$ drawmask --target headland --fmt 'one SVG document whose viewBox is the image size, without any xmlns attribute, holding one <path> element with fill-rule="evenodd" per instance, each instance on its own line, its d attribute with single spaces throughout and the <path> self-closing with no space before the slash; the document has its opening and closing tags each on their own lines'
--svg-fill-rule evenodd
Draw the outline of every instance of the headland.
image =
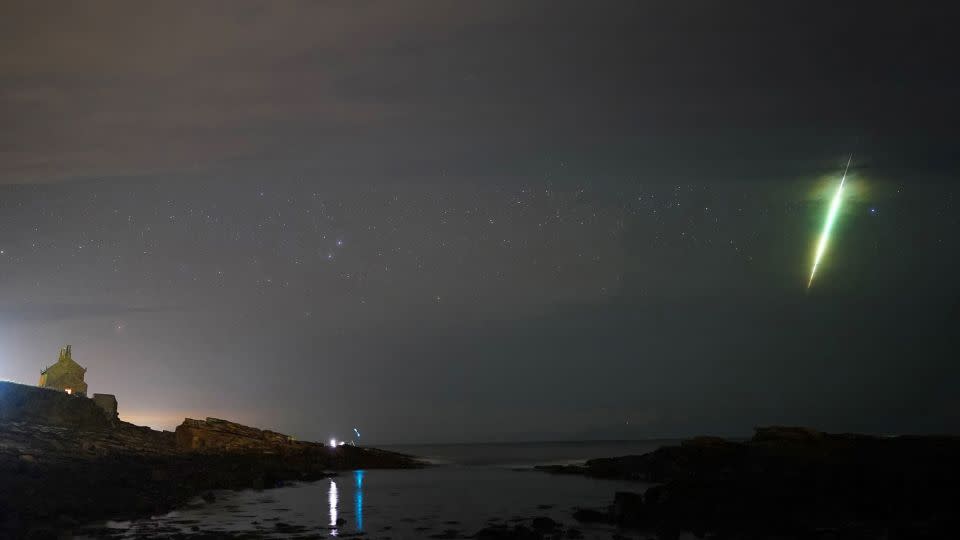
<svg viewBox="0 0 960 540">
<path fill-rule="evenodd" d="M 829 434 L 804 427 L 757 427 L 753 438 L 743 441 L 701 436 L 645 454 L 590 460 L 580 466 L 542 466 L 537 469 L 558 474 L 572 474 L 656 483 L 643 491 L 616 493 L 609 508 L 578 510 L 574 517 L 582 521 L 610 522 L 627 529 L 654 534 L 659 538 L 674 539 L 686 531 L 698 537 L 731 538 L 804 538 L 830 539 L 905 538 L 944 538 L 954 536 L 960 525 L 954 494 L 960 482 L 960 436 L 910 436 L 882 437 L 858 434 Z"/>
<path fill-rule="evenodd" d="M 414 468 L 423 465 L 411 456 L 369 448 L 347 445 L 332 447 L 320 443 L 300 441 L 286 435 L 213 418 L 202 420 L 187 419 L 173 432 L 155 430 L 121 421 L 116 414 L 116 402 L 108 403 L 61 391 L 0 381 L 0 537 L 12 537 L 53 535 L 99 519 L 146 516 L 167 511 L 199 495 L 212 496 L 213 490 L 275 487 L 287 482 L 318 480 L 342 470 L 386 468 Z"/>
</svg>

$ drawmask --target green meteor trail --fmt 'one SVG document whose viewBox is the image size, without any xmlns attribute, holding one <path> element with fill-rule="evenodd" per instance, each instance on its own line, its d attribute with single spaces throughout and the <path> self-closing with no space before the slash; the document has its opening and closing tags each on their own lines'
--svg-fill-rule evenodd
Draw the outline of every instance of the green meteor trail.
<svg viewBox="0 0 960 540">
<path fill-rule="evenodd" d="M 827 218 L 820 236 L 816 250 L 813 264 L 808 283 L 807 290 L 811 287 L 814 278 L 822 257 L 826 249 L 831 231 L 842 202 L 842 196 L 845 179 L 852 159 L 852 153 L 846 165 L 840 184 L 832 200 L 828 211 Z"/>
</svg>

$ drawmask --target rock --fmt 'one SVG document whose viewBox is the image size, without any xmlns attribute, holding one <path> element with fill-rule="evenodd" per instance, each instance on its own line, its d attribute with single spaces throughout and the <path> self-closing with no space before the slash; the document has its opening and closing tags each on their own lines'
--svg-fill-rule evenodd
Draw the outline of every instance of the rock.
<svg viewBox="0 0 960 540">
<path fill-rule="evenodd" d="M 545 532 L 554 530 L 560 527 L 560 524 L 554 520 L 548 517 L 541 517 L 543 516 L 533 518 L 531 525 L 533 529 L 541 532 Z"/>
<path fill-rule="evenodd" d="M 447 529 L 442 532 L 430 535 L 429 534 L 429 538 L 442 539 L 455 539 L 460 537 L 459 531 L 452 529 Z"/>
<path fill-rule="evenodd" d="M 663 538 L 676 538 L 681 532 L 735 538 L 875 538 L 879 537 L 931 538 L 951 536 L 960 524 L 951 505 L 956 484 L 960 483 L 960 437 L 880 437 L 852 434 L 830 434 L 806 428 L 776 426 L 757 429 L 755 437 L 743 442 L 701 437 L 643 455 L 587 461 L 585 474 L 601 477 L 636 478 L 659 482 L 643 494 L 616 492 L 609 516 L 617 525 L 655 531 Z M 600 520 L 601 515 L 580 510 L 573 516 L 580 521 Z"/>
<path fill-rule="evenodd" d="M 178 446 L 175 433 L 154 430 L 120 421 L 110 423 L 102 410 L 87 398 L 0 381 L 0 538 L 21 538 L 36 527 L 37 535 L 52 524 L 72 522 L 91 523 L 99 520 L 161 514 L 200 495 L 209 503 L 215 490 L 275 486 L 287 481 L 312 481 L 327 477 L 335 470 L 421 467 L 420 463 L 409 456 L 370 448 L 342 447 L 333 452 L 323 444 L 295 441 L 273 432 L 224 421 L 201 422 L 203 429 L 219 430 L 228 440 L 251 439 L 258 441 L 245 451 L 229 444 L 200 451 Z M 282 451 L 263 450 L 268 446 Z"/>
<path fill-rule="evenodd" d="M 108 429 L 111 424 L 100 409 L 92 400 L 51 389 L 41 388 L 0 380 L 0 422 L 12 421 L 29 422 L 42 425 L 68 427 L 95 430 Z"/>
<path fill-rule="evenodd" d="M 177 447 L 184 450 L 202 451 L 257 452 L 275 452 L 293 448 L 298 446 L 293 437 L 267 430 L 262 430 L 219 419 L 209 417 L 204 421 L 186 418 L 183 423 L 176 428 L 175 434 Z"/>
<path fill-rule="evenodd" d="M 513 527 L 501 526 L 491 526 L 480 530 L 472 537 L 481 540 L 541 540 L 543 536 L 539 533 L 521 525 Z"/>
<path fill-rule="evenodd" d="M 809 428 L 792 426 L 771 426 L 767 427 L 756 427 L 753 442 L 770 441 L 818 441 L 824 439 L 825 434 Z"/>
<path fill-rule="evenodd" d="M 639 493 L 629 492 L 616 492 L 611 510 L 611 517 L 614 523 L 623 527 L 638 527 L 644 525 L 646 521 L 643 495 Z"/>
<path fill-rule="evenodd" d="M 609 518 L 608 514 L 594 509 L 577 509 L 573 514 L 573 518 L 580 522 L 589 523 L 608 522 Z"/>
<path fill-rule="evenodd" d="M 105 416 L 112 425 L 118 418 L 118 403 L 116 397 L 111 394 L 107 394 L 93 393 L 92 400 L 95 405 L 99 407 Z"/>
<path fill-rule="evenodd" d="M 736 444 L 720 437 L 710 436 L 699 436 L 691 439 L 682 441 L 680 446 L 695 447 L 702 447 L 711 448 L 724 447 L 731 444 Z"/>
</svg>

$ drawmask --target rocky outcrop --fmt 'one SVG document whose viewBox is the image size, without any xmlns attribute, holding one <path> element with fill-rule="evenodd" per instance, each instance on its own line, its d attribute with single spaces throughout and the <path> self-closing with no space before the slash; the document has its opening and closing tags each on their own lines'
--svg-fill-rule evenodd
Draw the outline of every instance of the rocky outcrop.
<svg viewBox="0 0 960 540">
<path fill-rule="evenodd" d="M 118 403 L 116 398 L 114 395 L 108 394 L 94 393 L 91 400 L 100 408 L 107 419 L 112 423 L 118 421 Z"/>
<path fill-rule="evenodd" d="M 296 442 L 293 437 L 272 431 L 253 428 L 224 420 L 209 417 L 204 421 L 187 418 L 175 431 L 177 447 L 182 450 L 225 452 L 260 452 L 265 453 L 280 452 L 293 449 L 304 444 Z"/>
<path fill-rule="evenodd" d="M 79 395 L 70 395 L 57 390 L 30 386 L 0 380 L 0 421 L 28 421 L 43 425 L 71 427 L 92 430 L 109 429 L 112 425 L 99 407 L 91 400 Z"/>
<path fill-rule="evenodd" d="M 658 532 L 662 538 L 673 538 L 682 531 L 734 538 L 935 538 L 952 536 L 960 523 L 953 507 L 953 494 L 960 477 L 960 437 L 900 437 L 886 438 L 852 434 L 829 434 L 805 428 L 775 427 L 757 429 L 755 437 L 742 442 L 703 437 L 639 456 L 591 460 L 579 468 L 565 468 L 558 472 L 659 483 L 642 493 L 617 493 L 606 518 L 620 525 Z"/>
<path fill-rule="evenodd" d="M 409 456 L 373 449 L 348 446 L 332 448 L 316 443 L 294 441 L 288 436 L 217 419 L 187 420 L 175 433 L 154 430 L 120 421 L 111 422 L 93 400 L 11 383 L 0 383 L 0 538 L 19 538 L 37 527 L 54 528 L 65 534 L 75 525 L 99 519 L 162 513 L 208 490 L 274 487 L 285 481 L 311 481 L 329 476 L 332 471 L 359 468 L 409 468 L 421 465 Z"/>
</svg>

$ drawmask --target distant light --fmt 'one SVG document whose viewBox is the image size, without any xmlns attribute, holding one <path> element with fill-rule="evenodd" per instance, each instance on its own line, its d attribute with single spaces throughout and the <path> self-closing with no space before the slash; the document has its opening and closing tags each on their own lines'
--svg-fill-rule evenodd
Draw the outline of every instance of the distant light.
<svg viewBox="0 0 960 540">
<path fill-rule="evenodd" d="M 338 446 L 344 446 L 345 444 L 345 442 L 344 441 L 340 441 L 337 445 Z"/>
<path fill-rule="evenodd" d="M 337 445 L 337 440 L 333 438 L 331 438 L 329 442 L 329 445 L 332 447 L 336 447 Z"/>
</svg>

